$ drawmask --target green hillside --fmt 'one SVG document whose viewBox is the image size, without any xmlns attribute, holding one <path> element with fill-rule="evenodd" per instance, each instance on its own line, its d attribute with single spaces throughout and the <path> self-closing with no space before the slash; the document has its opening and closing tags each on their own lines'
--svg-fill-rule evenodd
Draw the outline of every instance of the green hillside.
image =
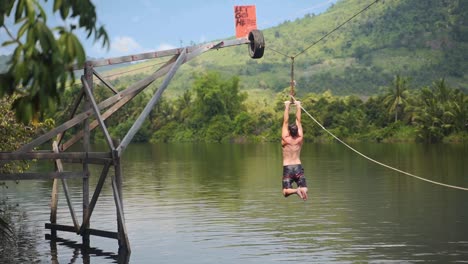
<svg viewBox="0 0 468 264">
<path fill-rule="evenodd" d="M 300 55 L 295 60 L 295 78 L 297 82 L 297 91 L 299 95 L 311 92 L 319 93 L 328 90 L 337 95 L 372 95 L 380 92 L 382 87 L 390 84 L 396 74 L 411 78 L 411 89 L 418 89 L 429 84 L 436 79 L 443 78 L 453 87 L 468 91 L 467 63 L 468 45 L 468 1 L 458 0 L 381 0 L 336 31 Z M 208 70 L 214 70 L 228 76 L 237 75 L 241 81 L 241 88 L 261 96 L 263 90 L 266 95 L 281 91 L 289 86 L 291 59 L 274 51 L 291 56 L 298 54 L 374 1 L 368 0 L 342 0 L 320 15 L 309 14 L 295 21 L 285 21 L 281 25 L 264 30 L 266 48 L 264 58 L 257 60 L 250 59 L 246 46 L 226 48 L 206 53 L 181 68 L 168 89 L 169 95 L 178 94 L 190 87 L 195 74 Z M 145 68 L 146 73 L 151 69 Z"/>
<path fill-rule="evenodd" d="M 313 92 L 318 93 L 328 90 L 337 95 L 351 95 L 368 96 L 381 92 L 383 86 L 388 86 L 397 74 L 411 79 L 411 89 L 417 89 L 431 84 L 432 81 L 442 78 L 451 86 L 468 92 L 468 79 L 466 75 L 468 64 L 468 1 L 462 0 L 381 0 L 321 41 L 310 47 L 315 42 L 373 2 L 375 0 L 341 0 L 320 15 L 308 14 L 294 21 L 286 21 L 277 26 L 263 30 L 266 46 L 264 58 L 257 60 L 250 59 L 245 45 L 207 52 L 181 68 L 177 73 L 165 95 L 171 97 L 179 94 L 191 87 L 195 74 L 209 70 L 217 71 L 227 76 L 239 76 L 241 87 L 254 97 L 270 96 L 289 87 L 291 57 L 307 49 L 308 50 L 295 58 L 295 74 L 298 95 Z M 158 61 L 153 60 L 122 68 L 113 69 L 104 75 L 110 74 L 115 85 L 126 85 L 149 73 L 158 67 Z M 0 71 L 5 70 L 7 57 L 0 58 Z M 279 55 L 276 51 L 289 56 Z"/>
</svg>

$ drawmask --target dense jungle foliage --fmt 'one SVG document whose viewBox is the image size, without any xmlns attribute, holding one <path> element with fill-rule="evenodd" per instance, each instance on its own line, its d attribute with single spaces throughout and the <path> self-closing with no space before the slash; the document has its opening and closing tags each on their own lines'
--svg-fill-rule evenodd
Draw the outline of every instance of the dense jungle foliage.
<svg viewBox="0 0 468 264">
<path fill-rule="evenodd" d="M 395 76 L 394 80 L 387 86 L 384 93 L 369 97 L 364 100 L 356 96 L 336 96 L 330 91 L 319 93 L 310 93 L 299 98 L 305 110 L 338 137 L 353 141 L 413 141 L 433 143 L 444 141 L 462 141 L 468 139 L 468 96 L 459 89 L 449 87 L 444 79 L 435 80 L 430 86 L 425 86 L 418 89 L 410 89 L 411 83 L 407 77 Z M 148 119 L 135 137 L 133 142 L 247 142 L 278 141 L 280 137 L 280 129 L 283 111 L 283 102 L 288 99 L 288 87 L 271 100 L 249 101 L 247 93 L 240 89 L 239 77 L 227 77 L 215 72 L 208 72 L 196 76 L 193 86 L 181 95 L 174 98 L 163 98 L 152 111 Z M 106 123 L 112 136 L 122 139 L 150 99 L 150 94 L 143 94 L 130 101 L 123 111 L 108 119 Z M 306 141 L 328 141 L 332 138 L 327 134 L 304 113 L 302 117 Z M 99 102 L 111 94 L 110 90 L 98 85 L 94 90 Z M 69 111 L 63 107 L 54 118 L 65 121 Z M 79 93 L 79 86 L 68 90 L 66 98 L 72 98 Z M 103 135 L 99 130 L 93 134 L 95 141 L 103 140 Z M 66 100 L 63 105 L 68 106 L 73 104 Z"/>
</svg>

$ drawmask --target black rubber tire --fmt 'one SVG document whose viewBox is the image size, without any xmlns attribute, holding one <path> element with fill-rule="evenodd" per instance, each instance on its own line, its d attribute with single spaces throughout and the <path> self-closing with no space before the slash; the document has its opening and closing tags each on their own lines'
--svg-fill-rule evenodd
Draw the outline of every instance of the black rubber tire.
<svg viewBox="0 0 468 264">
<path fill-rule="evenodd" d="M 261 31 L 257 30 L 252 30 L 249 34 L 248 38 L 250 42 L 249 47 L 249 53 L 250 57 L 256 59 L 261 58 L 263 57 L 265 45 L 263 33 Z"/>
</svg>

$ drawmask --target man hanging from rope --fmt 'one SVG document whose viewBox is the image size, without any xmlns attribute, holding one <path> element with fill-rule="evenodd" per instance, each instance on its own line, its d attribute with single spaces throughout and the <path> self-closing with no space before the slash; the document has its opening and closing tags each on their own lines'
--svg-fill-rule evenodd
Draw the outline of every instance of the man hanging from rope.
<svg viewBox="0 0 468 264">
<path fill-rule="evenodd" d="M 303 142 L 303 132 L 301 122 L 301 107 L 300 102 L 295 100 L 294 103 L 296 106 L 296 118 L 295 123 L 289 125 L 289 110 L 291 102 L 286 100 L 282 128 L 282 141 L 283 163 L 283 177 L 282 181 L 283 191 L 283 195 L 287 197 L 293 194 L 297 194 L 303 201 L 307 200 L 307 187 L 306 180 L 304 176 L 304 170 L 301 164 L 300 158 L 300 154 Z M 292 187 L 293 182 L 297 183 L 297 189 Z"/>
</svg>

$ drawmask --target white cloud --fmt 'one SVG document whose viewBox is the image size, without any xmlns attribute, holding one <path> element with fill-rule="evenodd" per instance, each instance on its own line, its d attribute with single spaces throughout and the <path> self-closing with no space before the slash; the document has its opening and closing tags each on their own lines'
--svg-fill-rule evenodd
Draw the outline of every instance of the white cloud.
<svg viewBox="0 0 468 264">
<path fill-rule="evenodd" d="M 126 36 L 119 36 L 114 38 L 111 42 L 111 52 L 122 53 L 130 53 L 139 52 L 143 49 L 142 48 L 133 38 Z"/>
<path fill-rule="evenodd" d="M 110 50 L 103 48 L 100 43 L 94 43 L 91 48 L 91 52 L 89 52 L 89 55 L 96 58 L 106 58 L 122 56 L 134 54 L 144 53 L 158 51 L 174 49 L 179 47 L 167 43 L 163 43 L 159 44 L 156 48 L 145 48 L 136 42 L 133 38 L 129 37 L 116 37 L 111 41 L 111 45 Z"/>
<path fill-rule="evenodd" d="M 156 49 L 156 51 L 159 51 L 172 49 L 178 48 L 177 47 L 167 43 L 161 43 Z"/>
</svg>

